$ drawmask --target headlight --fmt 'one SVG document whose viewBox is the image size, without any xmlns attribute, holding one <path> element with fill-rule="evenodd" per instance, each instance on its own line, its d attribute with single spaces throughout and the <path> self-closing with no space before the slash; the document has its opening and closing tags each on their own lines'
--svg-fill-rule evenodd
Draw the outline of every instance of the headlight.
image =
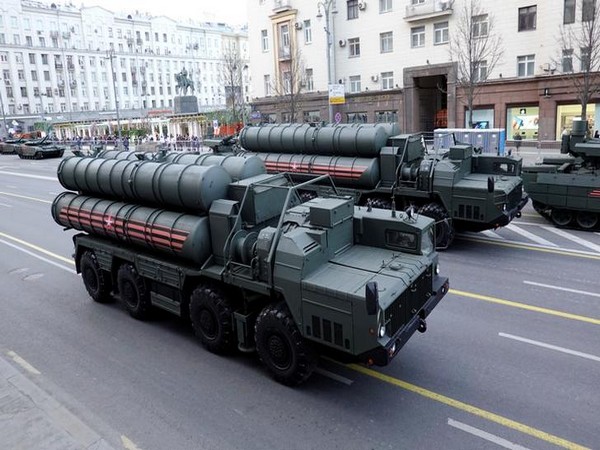
<svg viewBox="0 0 600 450">
<path fill-rule="evenodd" d="M 440 263 L 436 264 L 435 269 L 435 274 L 438 275 L 440 274 L 440 264 L 438 264 Z"/>
<path fill-rule="evenodd" d="M 502 208 L 503 211 L 506 211 L 507 209 L 507 204 L 505 203 L 503 203 Z"/>
<path fill-rule="evenodd" d="M 383 325 L 382 324 L 379 328 L 379 337 L 382 338 L 385 336 L 386 332 L 385 326 Z"/>
</svg>

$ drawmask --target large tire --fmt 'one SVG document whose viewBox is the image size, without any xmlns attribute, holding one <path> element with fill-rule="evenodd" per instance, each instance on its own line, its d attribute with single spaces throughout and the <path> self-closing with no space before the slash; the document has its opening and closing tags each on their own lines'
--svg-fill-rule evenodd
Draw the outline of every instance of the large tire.
<svg viewBox="0 0 600 450">
<path fill-rule="evenodd" d="M 139 275 L 133 265 L 126 263 L 121 265 L 118 271 L 117 276 L 118 287 L 122 303 L 125 308 L 132 317 L 139 320 L 147 319 L 150 315 L 151 309 L 150 292 L 147 287 L 146 281 Z"/>
<path fill-rule="evenodd" d="M 82 278 L 85 287 L 88 293 L 93 300 L 99 303 L 107 303 L 113 300 L 111 294 L 111 290 L 112 290 L 110 277 L 106 272 L 102 271 L 98 263 L 95 253 L 92 251 L 85 251 L 80 258 L 79 265 Z"/>
<path fill-rule="evenodd" d="M 231 353 L 235 349 L 237 341 L 234 330 L 232 308 L 223 292 L 219 288 L 204 286 L 200 286 L 195 289 L 191 295 L 190 300 L 189 312 L 191 323 L 195 333 L 205 348 L 214 353 L 221 354 Z"/>
<path fill-rule="evenodd" d="M 296 386 L 305 381 L 312 373 L 316 367 L 317 357 L 313 350 L 302 337 L 292 318 L 285 302 L 266 306 L 257 318 L 255 326 L 255 338 L 257 351 L 260 359 L 276 380 L 281 383 L 290 386 Z"/>
<path fill-rule="evenodd" d="M 565 227 L 569 225 L 572 221 L 573 217 L 573 213 L 569 210 L 553 208 L 550 214 L 550 217 L 553 223 L 558 227 Z"/>
<path fill-rule="evenodd" d="M 534 200 L 532 203 L 532 205 L 534 209 L 538 214 L 542 215 L 546 215 L 546 211 L 547 207 L 543 204 L 539 202 Z"/>
<path fill-rule="evenodd" d="M 444 207 L 437 203 L 430 203 L 423 206 L 419 209 L 419 213 L 435 220 L 436 224 L 435 228 L 436 234 L 436 248 L 439 250 L 447 249 L 453 241 L 455 234 L 455 230 L 453 226 L 448 212 Z"/>
</svg>

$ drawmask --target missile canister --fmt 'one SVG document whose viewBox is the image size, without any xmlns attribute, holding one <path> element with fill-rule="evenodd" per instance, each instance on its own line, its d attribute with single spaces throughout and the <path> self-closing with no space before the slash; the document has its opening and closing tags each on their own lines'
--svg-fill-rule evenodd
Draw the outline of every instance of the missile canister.
<svg viewBox="0 0 600 450">
<path fill-rule="evenodd" d="M 167 254 L 181 257 L 202 265 L 212 253 L 208 218 L 147 207 L 91 197 L 70 192 L 64 192 L 56 197 L 52 205 L 52 214 L 55 221 L 62 226 L 88 232 L 93 235 L 108 237 L 124 243 L 145 247 Z"/>
<path fill-rule="evenodd" d="M 140 159 L 137 156 L 136 152 L 131 151 L 113 150 L 104 150 L 99 153 L 96 157 L 100 158 L 109 159 L 123 159 L 136 161 Z"/>
<path fill-rule="evenodd" d="M 110 159 L 79 157 L 71 157 L 61 161 L 57 171 L 59 181 L 66 189 L 122 200 L 200 211 L 208 211 L 213 200 L 226 197 L 231 178 L 221 166 L 202 166 L 167 163 L 158 163 L 147 161 L 132 161 L 120 159 Z"/>
<path fill-rule="evenodd" d="M 375 188 L 380 179 L 379 162 L 378 158 L 365 158 L 303 155 L 298 155 L 267 153 L 260 153 L 256 155 L 262 159 L 269 173 L 289 172 L 299 174 L 321 175 L 330 174 L 336 184 L 343 186 L 361 187 L 369 189 Z"/>
<path fill-rule="evenodd" d="M 239 143 L 246 150 L 259 153 L 280 153 L 311 154 L 337 156 L 364 157 L 374 157 L 378 155 L 382 147 L 386 145 L 388 134 L 385 127 L 377 126 L 356 126 L 322 127 L 318 128 L 305 124 L 285 124 L 276 126 L 262 127 L 246 127 L 240 132 Z"/>
<path fill-rule="evenodd" d="M 165 161 L 180 164 L 191 164 L 203 166 L 219 165 L 223 167 L 233 180 L 237 181 L 266 173 L 266 169 L 262 160 L 255 156 L 242 157 L 230 155 L 217 155 L 210 153 L 200 154 L 172 152 L 167 154 Z"/>
</svg>

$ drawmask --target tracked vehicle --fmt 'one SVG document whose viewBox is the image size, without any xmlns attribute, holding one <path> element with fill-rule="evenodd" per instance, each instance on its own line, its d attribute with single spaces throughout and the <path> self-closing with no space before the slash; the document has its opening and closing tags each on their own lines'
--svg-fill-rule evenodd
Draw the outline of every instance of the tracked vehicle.
<svg viewBox="0 0 600 450">
<path fill-rule="evenodd" d="M 20 159 L 35 159 L 58 158 L 62 157 L 64 153 L 65 147 L 59 145 L 53 144 L 47 136 L 46 137 L 30 141 L 26 141 L 19 145 L 17 152 Z"/>
<path fill-rule="evenodd" d="M 294 124 L 283 124 L 244 128 L 238 137 L 241 148 L 258 156 L 264 161 L 269 173 L 286 172 L 310 175 L 329 174 L 343 193 L 354 196 L 357 204 L 414 211 L 432 218 L 436 221 L 436 243 L 438 248 L 446 248 L 451 244 L 456 230 L 482 231 L 507 225 L 513 218 L 518 217 L 528 198 L 523 194 L 521 172 L 522 162 L 521 158 L 476 154 L 470 145 L 454 145 L 442 156 L 427 156 L 422 134 L 397 134 L 397 127 L 387 124 L 342 125 L 318 127 Z M 319 186 L 311 186 L 312 191 L 319 193 Z"/>
<path fill-rule="evenodd" d="M 380 209 L 355 206 L 353 197 L 339 195 L 329 176 L 321 176 L 296 185 L 288 174 L 261 174 L 234 181 L 222 165 L 205 166 L 81 157 L 63 159 L 58 169 L 59 182 L 72 192 L 64 192 L 53 201 L 52 214 L 59 226 L 83 231 L 74 237 L 76 267 L 90 296 L 99 303 L 119 298 L 130 315 L 140 320 L 148 316 L 152 308 L 159 308 L 189 320 L 201 342 L 210 352 L 254 351 L 277 381 L 294 386 L 306 380 L 315 368 L 317 355 L 325 354 L 375 365 L 387 365 L 416 330 L 426 331 L 426 318 L 448 290 L 448 280 L 440 275 L 434 240 L 434 223 L 430 218 Z M 317 183 L 329 182 L 332 194 L 302 203 L 299 192 Z"/>
<path fill-rule="evenodd" d="M 533 206 L 536 211 L 559 227 L 577 227 L 584 230 L 591 230 L 598 229 L 600 221 L 600 139 L 588 138 L 588 125 L 586 121 L 575 119 L 573 123 L 572 132 L 562 137 L 561 152 L 564 156 L 556 158 L 545 158 L 541 164 L 526 167 L 522 170 L 525 189 L 533 201 Z"/>
</svg>

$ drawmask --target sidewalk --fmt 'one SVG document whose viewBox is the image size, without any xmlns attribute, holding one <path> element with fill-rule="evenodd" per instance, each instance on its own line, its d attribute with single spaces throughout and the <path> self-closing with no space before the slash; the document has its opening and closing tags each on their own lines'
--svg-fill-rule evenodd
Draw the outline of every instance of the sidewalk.
<svg viewBox="0 0 600 450">
<path fill-rule="evenodd" d="M 0 353 L 0 448 L 15 450 L 68 450 L 75 449 L 98 450 L 115 450 L 105 440 L 52 397 L 40 388 L 5 359 L 6 355 Z"/>
</svg>

